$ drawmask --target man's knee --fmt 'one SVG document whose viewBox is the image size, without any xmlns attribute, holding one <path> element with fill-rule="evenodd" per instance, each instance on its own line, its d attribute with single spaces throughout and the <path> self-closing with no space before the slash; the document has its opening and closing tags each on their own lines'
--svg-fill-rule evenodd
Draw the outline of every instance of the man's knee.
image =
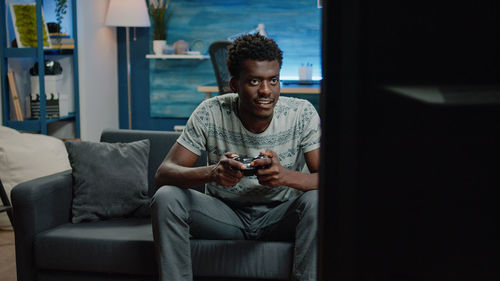
<svg viewBox="0 0 500 281">
<path fill-rule="evenodd" d="M 304 192 L 299 199 L 301 211 L 302 211 L 302 218 L 307 220 L 311 222 L 315 222 L 317 221 L 318 211 L 318 194 L 319 194 L 318 190 L 309 190 L 311 191 Z"/>
<path fill-rule="evenodd" d="M 186 194 L 186 190 L 175 186 L 161 186 L 152 197 L 151 206 L 153 210 L 158 209 L 164 209 L 174 204 L 177 205 L 185 205 L 188 195 Z"/>
<path fill-rule="evenodd" d="M 313 208 L 317 209 L 318 203 L 318 190 L 309 190 L 311 191 L 307 191 L 302 194 L 299 199 L 301 203 L 304 207 L 308 209 Z"/>
</svg>

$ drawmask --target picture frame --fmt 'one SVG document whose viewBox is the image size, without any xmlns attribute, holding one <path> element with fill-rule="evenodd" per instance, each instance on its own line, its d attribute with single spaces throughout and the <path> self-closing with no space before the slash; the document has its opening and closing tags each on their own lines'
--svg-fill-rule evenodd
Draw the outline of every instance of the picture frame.
<svg viewBox="0 0 500 281">
<path fill-rule="evenodd" d="M 10 3 L 9 6 L 11 14 L 17 45 L 20 48 L 37 48 L 37 33 L 36 10 L 36 3 Z M 48 30 L 44 14 L 42 9 L 43 48 L 48 49 L 53 48 L 51 44 Z"/>
</svg>

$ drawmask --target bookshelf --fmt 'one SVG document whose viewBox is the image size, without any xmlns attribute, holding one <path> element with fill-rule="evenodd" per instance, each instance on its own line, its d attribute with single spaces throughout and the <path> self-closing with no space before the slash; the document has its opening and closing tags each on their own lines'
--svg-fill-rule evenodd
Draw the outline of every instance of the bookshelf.
<svg viewBox="0 0 500 281">
<path fill-rule="evenodd" d="M 77 26 L 76 0 L 69 0 L 67 12 L 64 16 L 68 18 L 71 26 L 69 28 L 71 35 L 61 34 L 50 34 L 49 39 L 52 43 L 50 47 L 43 47 L 43 36 L 39 36 L 47 31 L 44 27 L 45 19 L 50 20 L 47 15 L 54 4 L 54 0 L 35 0 L 37 42 L 35 47 L 15 47 L 12 39 L 18 40 L 16 32 L 12 32 L 14 25 L 8 1 L 0 0 L 0 20 L 2 24 L 0 31 L 0 68 L 2 80 L 1 89 L 3 125 L 17 130 L 48 134 L 48 126 L 53 123 L 64 121 L 68 121 L 74 125 L 74 138 L 80 138 L 79 94 L 78 69 Z M 49 108 L 46 93 L 49 87 L 48 75 L 45 71 L 45 60 L 53 60 L 62 64 L 64 73 L 64 86 L 59 91 L 65 94 L 59 95 L 56 115 L 47 115 Z M 37 115 L 28 116 L 33 112 L 27 102 L 27 98 L 33 102 L 31 97 L 30 74 L 30 68 L 36 68 L 38 78 L 39 106 L 36 110 Z M 17 103 L 14 103 L 11 89 L 16 89 Z M 22 116 L 18 116 L 20 104 L 24 106 Z M 63 99 L 64 95 L 64 107 L 70 110 L 63 110 Z M 39 61 L 37 68 L 33 65 Z M 57 42 L 54 37 L 60 38 Z"/>
</svg>

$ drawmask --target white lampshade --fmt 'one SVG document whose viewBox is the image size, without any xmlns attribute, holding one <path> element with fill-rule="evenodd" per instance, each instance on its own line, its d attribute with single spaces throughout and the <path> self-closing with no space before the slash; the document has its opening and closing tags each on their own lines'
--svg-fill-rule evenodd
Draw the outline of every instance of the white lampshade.
<svg viewBox="0 0 500 281">
<path fill-rule="evenodd" d="M 106 18 L 105 24 L 109 26 L 130 27 L 146 27 L 150 26 L 150 21 L 148 12 L 145 0 L 110 0 L 107 13 Z"/>
</svg>

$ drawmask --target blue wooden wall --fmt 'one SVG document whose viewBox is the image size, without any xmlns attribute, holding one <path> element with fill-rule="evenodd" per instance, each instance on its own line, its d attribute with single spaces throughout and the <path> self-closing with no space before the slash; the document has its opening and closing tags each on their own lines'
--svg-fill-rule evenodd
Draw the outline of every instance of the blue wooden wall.
<svg viewBox="0 0 500 281">
<path fill-rule="evenodd" d="M 167 41 L 169 46 L 178 40 L 183 40 L 191 44 L 195 41 L 202 42 L 207 46 L 212 42 L 218 40 L 226 40 L 229 36 L 248 31 L 256 27 L 258 23 L 263 23 L 269 37 L 274 38 L 284 52 L 284 60 L 281 75 L 282 79 L 298 79 L 298 66 L 305 63 L 313 63 L 313 76 L 317 79 L 321 78 L 320 52 L 321 24 L 321 10 L 317 8 L 317 0 L 270 1 L 262 0 L 245 1 L 241 0 L 171 0 L 168 14 L 167 29 Z M 152 52 L 150 28 L 137 28 L 137 40 L 131 42 L 132 58 L 133 123 L 135 129 L 171 130 L 174 125 L 185 124 L 187 118 L 194 109 L 204 98 L 204 93 L 197 92 L 196 87 L 200 85 L 215 83 L 215 78 L 210 60 L 167 60 L 145 59 L 145 55 Z M 124 48 L 124 31 L 120 29 L 118 35 L 119 46 L 120 92 L 120 127 L 126 127 L 127 121 L 125 57 Z"/>
</svg>

